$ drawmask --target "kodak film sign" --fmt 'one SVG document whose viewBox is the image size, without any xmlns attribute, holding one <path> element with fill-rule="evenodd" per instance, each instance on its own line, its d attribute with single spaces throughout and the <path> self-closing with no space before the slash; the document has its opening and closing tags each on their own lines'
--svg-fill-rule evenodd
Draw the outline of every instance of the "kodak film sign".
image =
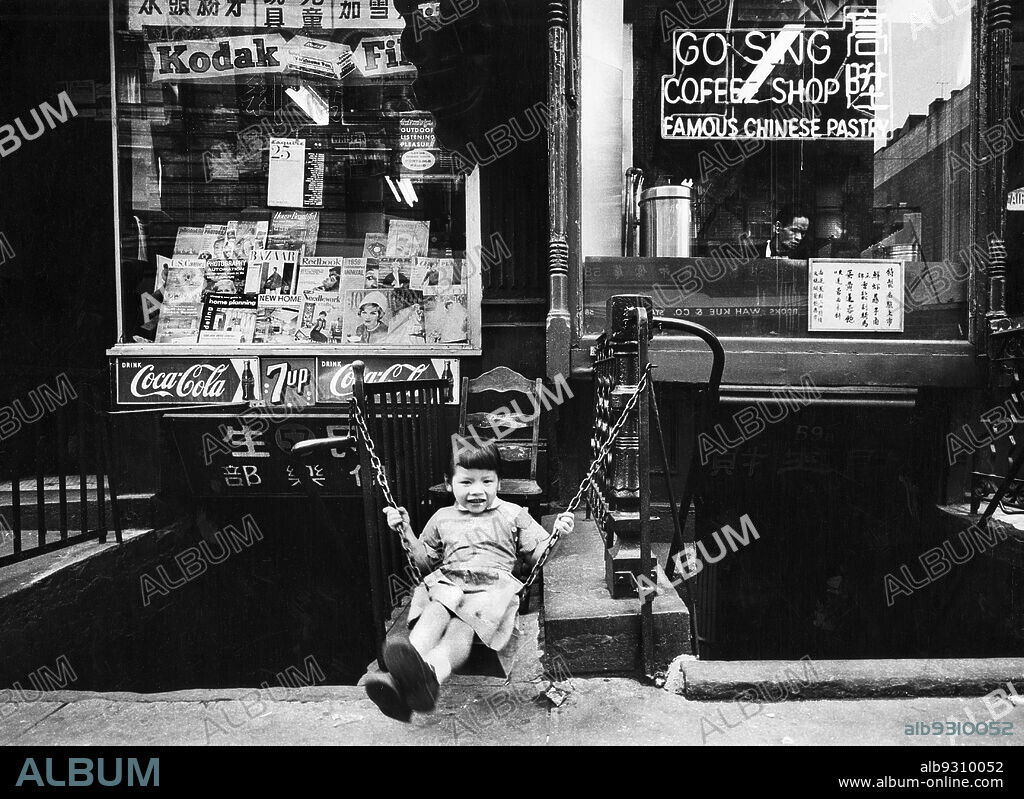
<svg viewBox="0 0 1024 799">
<path fill-rule="evenodd" d="M 151 79 L 156 82 L 183 82 L 260 74 L 283 73 L 289 63 L 285 39 L 279 33 L 266 35 L 239 36 L 210 40 L 150 43 L 149 48 L 152 61 Z"/>
</svg>

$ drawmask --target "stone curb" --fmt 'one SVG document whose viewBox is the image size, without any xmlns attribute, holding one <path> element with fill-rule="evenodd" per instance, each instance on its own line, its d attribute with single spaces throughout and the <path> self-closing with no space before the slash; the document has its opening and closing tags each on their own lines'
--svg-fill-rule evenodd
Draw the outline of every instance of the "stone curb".
<svg viewBox="0 0 1024 799">
<path fill-rule="evenodd" d="M 1024 694 L 1024 658 L 971 659 L 837 660 L 757 661 L 699 661 L 689 655 L 674 660 L 664 689 L 693 700 L 732 700 L 743 698 L 771 701 L 810 699 L 857 699 L 960 696 L 981 697 L 999 688 L 1009 692 L 1008 683 Z"/>
</svg>

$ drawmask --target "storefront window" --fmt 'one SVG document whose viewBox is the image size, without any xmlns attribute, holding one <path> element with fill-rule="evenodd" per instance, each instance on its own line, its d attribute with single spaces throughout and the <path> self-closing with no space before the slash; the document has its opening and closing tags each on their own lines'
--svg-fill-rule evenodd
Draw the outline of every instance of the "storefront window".
<svg viewBox="0 0 1024 799">
<path fill-rule="evenodd" d="M 972 230 L 970 146 L 972 125 L 972 0 L 863 0 L 859 2 L 779 2 L 775 0 L 727 0 L 683 4 L 664 1 L 625 3 L 623 40 L 624 162 L 643 170 L 643 190 L 670 185 L 685 188 L 640 202 L 646 221 L 638 254 L 661 259 L 637 261 L 596 247 L 584 252 L 584 333 L 598 333 L 604 326 L 604 300 L 612 293 L 652 294 L 659 313 L 705 323 L 718 335 L 806 337 L 859 336 L 956 340 L 967 339 L 969 274 L 985 259 L 985 236 Z"/>
<path fill-rule="evenodd" d="M 247 2 L 155 2 L 116 0 L 114 17 L 120 293 L 120 352 L 173 353 L 192 344 L 190 352 L 343 348 L 347 352 L 472 352 L 480 349 L 480 280 L 470 257 L 479 232 L 467 222 L 467 209 L 476 202 L 476 179 L 436 138 L 433 116 L 417 107 L 414 64 L 403 58 L 401 36 L 406 23 L 390 2 L 342 2 L 338 0 L 251 0 Z"/>
</svg>

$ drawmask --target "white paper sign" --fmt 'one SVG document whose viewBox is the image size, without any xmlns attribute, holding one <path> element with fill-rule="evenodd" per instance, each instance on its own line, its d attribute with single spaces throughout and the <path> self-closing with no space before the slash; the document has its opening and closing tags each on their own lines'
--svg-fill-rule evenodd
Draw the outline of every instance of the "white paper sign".
<svg viewBox="0 0 1024 799">
<path fill-rule="evenodd" d="M 1009 211 L 1024 211 L 1024 187 L 1008 192 L 1007 209 Z"/>
<path fill-rule="evenodd" d="M 268 185 L 268 207 L 303 208 L 303 198 L 305 159 L 305 139 L 271 138 Z"/>
<path fill-rule="evenodd" d="M 809 263 L 809 332 L 904 332 L 904 264 L 896 261 L 868 260 L 828 260 L 812 259 Z"/>
</svg>

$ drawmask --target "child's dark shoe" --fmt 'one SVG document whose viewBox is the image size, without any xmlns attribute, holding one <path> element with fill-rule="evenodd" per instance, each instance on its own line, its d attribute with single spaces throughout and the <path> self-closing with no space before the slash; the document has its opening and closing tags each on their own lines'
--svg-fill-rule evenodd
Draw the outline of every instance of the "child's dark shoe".
<svg viewBox="0 0 1024 799">
<path fill-rule="evenodd" d="M 402 722 L 409 722 L 411 718 L 411 710 L 395 680 L 388 674 L 372 674 L 367 677 L 364 685 L 367 695 L 386 716 Z"/>
<path fill-rule="evenodd" d="M 439 685 L 433 668 L 425 662 L 413 645 L 406 641 L 398 641 L 386 647 L 384 657 L 389 672 L 395 679 L 410 708 L 418 712 L 429 712 L 435 708 L 439 691 Z"/>
</svg>

